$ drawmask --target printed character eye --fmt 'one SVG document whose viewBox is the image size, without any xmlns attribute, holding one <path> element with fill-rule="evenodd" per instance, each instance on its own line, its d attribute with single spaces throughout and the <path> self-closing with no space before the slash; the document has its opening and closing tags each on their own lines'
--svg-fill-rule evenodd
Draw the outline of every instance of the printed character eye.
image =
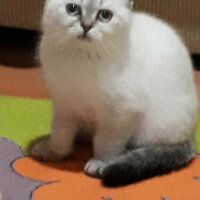
<svg viewBox="0 0 200 200">
<path fill-rule="evenodd" d="M 80 7 L 78 5 L 70 3 L 71 4 L 67 4 L 66 6 L 66 10 L 69 15 L 74 16 L 80 15 L 81 11 Z"/>
<path fill-rule="evenodd" d="M 111 11 L 106 9 L 103 9 L 99 11 L 97 17 L 100 21 L 105 22 L 107 22 L 111 20 L 113 15 Z"/>
</svg>

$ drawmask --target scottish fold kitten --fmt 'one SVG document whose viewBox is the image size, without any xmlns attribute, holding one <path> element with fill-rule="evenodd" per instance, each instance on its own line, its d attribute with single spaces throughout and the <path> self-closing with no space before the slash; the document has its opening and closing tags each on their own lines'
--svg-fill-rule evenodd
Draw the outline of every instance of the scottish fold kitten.
<svg viewBox="0 0 200 200">
<path fill-rule="evenodd" d="M 33 156 L 44 161 L 55 161 L 60 160 L 72 153 L 74 141 L 78 131 L 83 127 L 87 128 L 93 137 L 94 149 L 94 158 L 88 161 L 85 167 L 85 173 L 102 179 L 103 184 L 110 186 L 122 185 L 138 181 L 142 179 L 169 172 L 187 165 L 195 155 L 194 146 L 194 129 L 197 111 L 197 101 L 193 77 L 192 65 L 188 51 L 175 31 L 163 22 L 146 14 L 132 12 L 133 1 L 129 0 L 47 0 L 45 5 L 42 26 L 43 33 L 39 49 L 39 53 L 45 78 L 53 104 L 54 112 L 51 137 L 36 144 L 32 150 Z"/>
</svg>

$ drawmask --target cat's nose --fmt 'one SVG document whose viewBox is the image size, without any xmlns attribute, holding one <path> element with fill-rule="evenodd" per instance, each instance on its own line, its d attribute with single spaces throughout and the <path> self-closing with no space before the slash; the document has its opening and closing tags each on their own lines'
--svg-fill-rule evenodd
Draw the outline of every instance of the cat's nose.
<svg viewBox="0 0 200 200">
<path fill-rule="evenodd" d="M 81 25 L 84 31 L 84 34 L 88 34 L 86 33 L 89 32 L 89 31 L 92 27 L 91 23 L 90 25 L 87 25 L 83 23 Z"/>
</svg>

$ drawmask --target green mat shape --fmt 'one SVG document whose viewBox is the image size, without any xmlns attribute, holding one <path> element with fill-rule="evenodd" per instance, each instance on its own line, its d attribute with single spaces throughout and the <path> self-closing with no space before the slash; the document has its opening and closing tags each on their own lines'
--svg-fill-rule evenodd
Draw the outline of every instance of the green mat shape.
<svg viewBox="0 0 200 200">
<path fill-rule="evenodd" d="M 200 153 L 200 114 L 197 121 L 196 135 L 196 142 L 197 152 Z"/>
<path fill-rule="evenodd" d="M 39 137 L 47 135 L 50 131 L 52 115 L 52 105 L 51 101 L 47 100 L 35 100 L 22 98 L 10 97 L 0 97 L 0 137 L 5 137 L 15 142 L 27 153 L 27 149 L 31 141 Z M 196 138 L 197 144 L 197 149 L 200 154 L 200 115 L 197 124 Z"/>
<path fill-rule="evenodd" d="M 0 97 L 0 136 L 5 137 L 13 141 L 19 145 L 26 153 L 30 142 L 36 138 L 42 136 L 47 135 L 50 131 L 50 127 L 52 115 L 52 103 L 48 100 L 34 100 L 22 98 L 8 97 Z"/>
</svg>

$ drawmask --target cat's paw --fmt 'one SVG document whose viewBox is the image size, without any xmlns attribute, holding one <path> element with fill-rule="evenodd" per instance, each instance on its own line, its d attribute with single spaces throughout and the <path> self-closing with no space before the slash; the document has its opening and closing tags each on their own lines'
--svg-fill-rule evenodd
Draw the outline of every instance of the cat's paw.
<svg viewBox="0 0 200 200">
<path fill-rule="evenodd" d="M 40 141 L 39 141 L 35 144 L 34 145 L 31 150 L 31 154 L 33 157 L 34 158 L 40 161 L 48 161 L 52 162 L 59 161 L 63 160 L 65 157 L 64 155 L 61 155 L 57 153 L 52 151 L 49 144 L 50 142 L 49 143 L 49 138 L 46 138 L 44 139 Z"/>
<path fill-rule="evenodd" d="M 97 178 L 101 178 L 101 177 L 103 173 L 103 171 L 105 167 L 105 163 L 99 160 L 95 159 L 92 159 L 88 161 L 85 166 L 84 171 L 86 174 Z"/>
</svg>

